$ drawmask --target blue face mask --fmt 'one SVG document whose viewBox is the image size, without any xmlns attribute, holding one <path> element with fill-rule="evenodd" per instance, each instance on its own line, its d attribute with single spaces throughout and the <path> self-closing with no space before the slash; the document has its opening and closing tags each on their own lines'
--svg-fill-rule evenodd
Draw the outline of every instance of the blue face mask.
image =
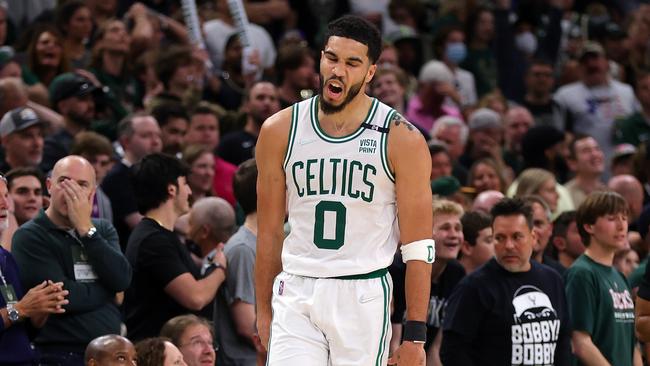
<svg viewBox="0 0 650 366">
<path fill-rule="evenodd" d="M 466 57 L 467 53 L 467 49 L 464 43 L 460 42 L 454 42 L 452 43 L 448 43 L 446 47 L 446 52 L 445 56 L 450 62 L 456 64 L 460 64 Z"/>
</svg>

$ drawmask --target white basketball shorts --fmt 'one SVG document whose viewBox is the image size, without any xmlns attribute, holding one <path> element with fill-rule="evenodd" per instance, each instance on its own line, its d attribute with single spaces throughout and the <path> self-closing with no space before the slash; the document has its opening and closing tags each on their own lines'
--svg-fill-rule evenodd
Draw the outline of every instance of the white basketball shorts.
<svg viewBox="0 0 650 366">
<path fill-rule="evenodd" d="M 387 364 L 391 333 L 389 307 L 392 296 L 392 280 L 386 270 L 380 270 L 364 276 L 351 276 L 353 279 L 303 277 L 282 272 L 276 278 L 273 285 L 272 309 L 273 313 L 267 360 L 268 366 L 379 366 Z M 366 276 L 371 278 L 357 279 Z"/>
</svg>

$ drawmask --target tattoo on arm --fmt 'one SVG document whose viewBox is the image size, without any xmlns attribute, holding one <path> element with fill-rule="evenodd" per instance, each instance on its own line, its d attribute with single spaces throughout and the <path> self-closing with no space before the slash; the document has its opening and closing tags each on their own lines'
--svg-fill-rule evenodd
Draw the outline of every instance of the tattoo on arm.
<svg viewBox="0 0 650 366">
<path fill-rule="evenodd" d="M 405 119 L 401 114 L 397 113 L 396 113 L 392 116 L 390 123 L 394 125 L 394 126 L 398 126 L 402 125 L 406 127 L 410 131 L 418 131 L 416 127 Z"/>
</svg>

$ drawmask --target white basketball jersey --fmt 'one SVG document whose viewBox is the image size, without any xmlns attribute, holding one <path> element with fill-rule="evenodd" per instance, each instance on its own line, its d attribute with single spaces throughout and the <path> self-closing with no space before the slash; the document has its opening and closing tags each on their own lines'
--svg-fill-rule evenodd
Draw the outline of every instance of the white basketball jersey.
<svg viewBox="0 0 650 366">
<path fill-rule="evenodd" d="M 399 238 L 397 222 L 394 177 L 388 166 L 386 151 L 389 120 L 397 112 L 374 98 L 366 119 L 354 133 L 343 137 L 331 137 L 321 129 L 318 119 L 318 96 L 294 104 L 288 147 L 284 162 L 287 190 L 290 233 L 284 242 L 282 253 L 283 270 L 292 274 L 313 277 L 335 277 L 364 274 L 388 267 L 392 262 Z"/>
</svg>

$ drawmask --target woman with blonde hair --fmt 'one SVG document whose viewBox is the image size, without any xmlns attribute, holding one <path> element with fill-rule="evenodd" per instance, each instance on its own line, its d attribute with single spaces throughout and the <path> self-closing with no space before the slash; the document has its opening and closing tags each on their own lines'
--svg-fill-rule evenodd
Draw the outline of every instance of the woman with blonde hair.
<svg viewBox="0 0 650 366">
<path fill-rule="evenodd" d="M 538 195 L 546 202 L 553 213 L 557 212 L 558 200 L 559 196 L 556 188 L 556 178 L 552 173 L 546 170 L 538 168 L 530 168 L 523 171 L 518 178 L 518 184 L 515 197 L 521 197 L 531 195 Z"/>
</svg>

